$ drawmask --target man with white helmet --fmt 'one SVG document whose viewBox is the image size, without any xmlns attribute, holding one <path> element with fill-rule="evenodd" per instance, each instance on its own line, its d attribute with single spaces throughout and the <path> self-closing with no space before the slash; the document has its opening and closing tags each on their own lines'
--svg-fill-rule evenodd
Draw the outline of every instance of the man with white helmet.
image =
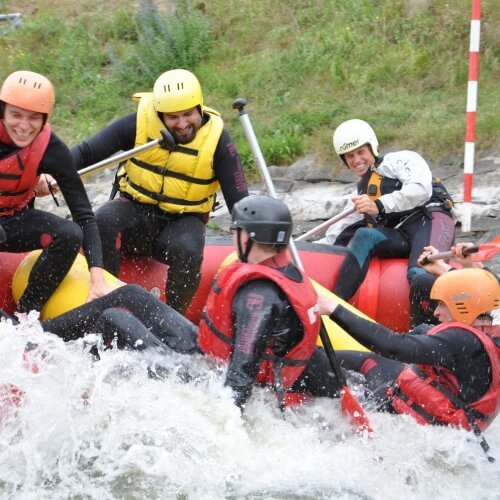
<svg viewBox="0 0 500 500">
<path fill-rule="evenodd" d="M 448 251 L 454 240 L 454 222 L 450 213 L 453 202 L 441 182 L 433 178 L 428 164 L 418 153 L 406 150 L 379 155 L 379 143 L 373 128 L 364 120 L 352 119 L 342 123 L 334 132 L 333 143 L 336 152 L 343 162 L 359 179 L 356 191 L 345 210 L 355 207 L 355 214 L 328 228 L 327 237 L 332 244 L 347 245 L 350 251 L 341 266 L 334 293 L 347 300 L 353 296 L 365 278 L 371 257 L 409 257 L 407 277 L 410 283 L 416 275 L 426 272 L 417 263 L 424 246 L 432 245 L 440 251 Z"/>
<path fill-rule="evenodd" d="M 410 415 L 420 423 L 427 424 L 449 425 L 470 430 L 484 429 L 491 424 L 500 410 L 500 327 L 493 324 L 489 312 L 500 307 L 500 287 L 497 277 L 485 269 L 472 268 L 447 272 L 436 279 L 431 291 L 431 298 L 438 303 L 434 313 L 440 324 L 436 326 L 423 324 L 406 334 L 396 333 L 380 325 L 352 313 L 332 298 L 319 296 L 321 314 L 326 314 L 372 352 L 350 351 L 337 351 L 338 358 L 345 369 L 357 371 L 364 376 L 372 398 L 380 410 Z"/>
<path fill-rule="evenodd" d="M 94 214 L 82 182 L 75 168 L 69 149 L 51 129 L 49 122 L 55 103 L 55 92 L 52 83 L 43 75 L 29 71 L 16 71 L 6 77 L 0 91 L 0 223 L 5 231 L 4 240 L 0 244 L 0 252 L 24 252 L 42 248 L 42 252 L 30 273 L 27 285 L 17 304 L 17 312 L 40 310 L 64 278 L 82 246 L 90 269 L 92 285 L 89 299 L 102 296 L 112 290 L 104 278 L 101 242 Z M 45 177 L 56 180 L 74 220 L 69 221 L 50 213 L 33 208 L 40 181 Z"/>
<path fill-rule="evenodd" d="M 98 210 L 96 214 L 103 241 L 104 263 L 107 270 L 118 276 L 120 264 L 120 252 L 151 256 L 169 266 L 166 294 L 167 302 L 176 310 L 182 312 L 187 308 L 199 284 L 204 243 L 205 227 L 215 203 L 216 192 L 220 186 L 229 211 L 238 200 L 249 195 L 238 152 L 228 133 L 218 112 L 204 105 L 201 86 L 195 75 L 183 69 L 174 69 L 160 75 L 154 85 L 153 92 L 135 94 L 134 98 L 138 103 L 138 110 L 112 123 L 92 137 L 72 149 L 72 154 L 79 169 L 104 159 L 121 150 L 128 150 L 153 140 L 162 138 L 161 131 L 167 128 L 175 139 L 176 145 L 173 151 L 161 148 L 152 149 L 128 160 L 119 171 L 115 184 L 120 193 L 118 198 L 107 203 Z"/>
</svg>

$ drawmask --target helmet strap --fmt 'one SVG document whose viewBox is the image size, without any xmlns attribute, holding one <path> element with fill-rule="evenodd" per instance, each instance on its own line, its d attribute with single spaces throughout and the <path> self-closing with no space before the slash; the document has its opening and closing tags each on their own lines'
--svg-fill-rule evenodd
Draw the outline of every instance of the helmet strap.
<svg viewBox="0 0 500 500">
<path fill-rule="evenodd" d="M 243 246 L 241 240 L 241 236 L 242 230 L 243 229 L 238 227 L 236 230 L 237 230 L 237 237 L 238 253 L 238 257 L 240 261 L 244 263 L 248 263 L 248 256 L 250 252 L 253 245 L 253 240 L 249 239 L 248 238 L 246 245 L 246 247 L 243 251 Z"/>
</svg>

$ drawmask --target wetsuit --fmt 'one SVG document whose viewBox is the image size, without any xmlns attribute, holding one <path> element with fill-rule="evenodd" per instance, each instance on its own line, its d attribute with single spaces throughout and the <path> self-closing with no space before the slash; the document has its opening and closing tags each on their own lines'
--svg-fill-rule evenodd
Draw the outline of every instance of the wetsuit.
<svg viewBox="0 0 500 500">
<path fill-rule="evenodd" d="M 253 279 L 241 284 L 234 294 L 230 309 L 232 332 L 232 341 L 228 340 L 229 332 L 215 333 L 214 325 L 210 326 L 209 317 L 217 318 L 217 311 L 208 311 L 200 328 L 199 342 L 202 349 L 211 352 L 208 336 L 202 329 L 213 331 L 215 350 L 221 351 L 220 337 L 222 333 L 225 345 L 230 346 L 229 362 L 225 384 L 233 389 L 236 404 L 242 408 L 251 393 L 252 386 L 258 381 L 264 384 L 271 383 L 276 387 L 276 376 L 264 370 L 263 360 L 273 359 L 274 368 L 280 363 L 279 358 L 284 358 L 300 343 L 306 340 L 304 326 L 284 292 L 285 283 L 281 289 L 276 280 L 264 279 Z M 337 397 L 338 385 L 323 348 L 313 346 L 312 353 L 302 372 L 288 390 L 280 404 L 294 403 L 301 400 L 292 396 L 296 393 L 325 397 Z M 268 259 L 264 265 L 271 267 L 292 281 L 300 282 L 304 278 L 295 266 L 278 254 L 274 259 Z M 219 282 L 215 281 L 211 294 L 219 294 Z M 232 276 L 227 279 L 226 285 L 231 288 Z M 315 327 L 319 326 L 316 319 Z"/>
<path fill-rule="evenodd" d="M 125 285 L 104 296 L 94 300 L 55 318 L 41 321 L 44 331 L 56 334 L 66 341 L 74 340 L 92 332 L 103 334 L 103 340 L 106 345 L 110 345 L 116 334 L 119 348 L 125 347 L 137 349 L 144 349 L 150 347 L 162 349 L 170 348 L 177 352 L 186 353 L 192 353 L 197 352 L 196 334 L 197 328 L 183 316 L 138 285 Z"/>
<path fill-rule="evenodd" d="M 408 364 L 418 364 L 432 366 L 442 370 L 448 370 L 456 378 L 458 394 L 463 402 L 471 404 L 478 400 L 490 389 L 491 379 L 491 363 L 487 352 L 483 344 L 476 336 L 452 322 L 450 327 L 431 335 L 427 333 L 433 327 L 429 325 L 422 325 L 405 334 L 397 334 L 382 326 L 368 321 L 354 314 L 339 305 L 330 317 L 362 344 L 373 352 L 337 351 L 337 355 L 341 364 L 345 369 L 357 371 L 365 376 L 371 395 L 383 410 L 393 411 L 388 392 Z M 500 338 L 493 337 L 494 343 L 500 348 Z"/>
<path fill-rule="evenodd" d="M 107 203 L 97 210 L 96 215 L 102 236 L 105 269 L 118 276 L 120 261 L 120 251 L 128 253 L 151 256 L 169 266 L 168 281 L 166 288 L 167 303 L 182 313 L 187 307 L 199 284 L 204 245 L 205 225 L 208 221 L 209 213 L 168 213 L 155 205 L 135 202 L 125 193 L 120 193 L 120 197 Z M 72 153 L 78 169 L 85 167 L 108 157 L 121 150 L 129 150 L 135 147 L 137 114 L 133 113 L 117 120 L 91 138 L 72 148 Z M 245 178 L 238 153 L 227 131 L 223 130 L 216 148 L 213 161 L 214 170 L 229 211 L 235 203 L 248 194 Z"/>
<path fill-rule="evenodd" d="M 0 246 L 0 251 L 13 253 L 44 249 L 29 275 L 27 287 L 20 299 L 17 310 L 21 312 L 41 309 L 68 272 L 82 244 L 89 267 L 103 267 L 101 241 L 97 224 L 83 184 L 74 166 L 72 157 L 66 145 L 52 131 L 48 144 L 37 171 L 37 175 L 48 173 L 56 180 L 73 218 L 74 222 L 66 220 L 51 213 L 34 209 L 34 188 L 32 201 L 20 210 L 8 215 L 0 215 L 0 222 L 6 233 L 6 239 Z M 16 146 L 0 141 L 0 160 L 14 154 L 18 150 Z M 0 191 L 2 191 L 2 180 L 0 176 Z"/>
<path fill-rule="evenodd" d="M 335 294 L 347 301 L 354 295 L 366 276 L 371 258 L 375 256 L 388 257 L 409 257 L 407 277 L 410 284 L 416 275 L 426 273 L 418 264 L 418 259 L 424 246 L 432 245 L 440 251 L 449 251 L 454 240 L 454 222 L 450 214 L 451 205 L 449 196 L 444 187 L 439 181 L 433 180 L 431 172 L 426 162 L 420 155 L 411 151 L 399 151 L 378 159 L 375 167 L 368 170 L 358 183 L 354 195 L 367 194 L 377 205 L 380 214 L 376 217 L 355 213 L 329 228 L 327 238 L 331 243 L 347 245 L 350 251 L 342 264 L 334 290 Z M 345 209 L 353 208 L 353 203 L 349 202 Z"/>
</svg>

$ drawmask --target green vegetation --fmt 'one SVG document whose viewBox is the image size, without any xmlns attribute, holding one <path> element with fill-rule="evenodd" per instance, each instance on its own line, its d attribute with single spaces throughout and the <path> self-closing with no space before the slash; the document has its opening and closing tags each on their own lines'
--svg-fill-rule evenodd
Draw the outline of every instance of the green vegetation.
<svg viewBox="0 0 500 500">
<path fill-rule="evenodd" d="M 130 96 L 137 91 L 150 91 L 156 77 L 164 71 L 179 66 L 195 72 L 203 85 L 206 104 L 220 110 L 250 172 L 252 168 L 251 154 L 231 101 L 237 97 L 247 97 L 249 113 L 268 164 L 289 164 L 303 154 L 314 153 L 323 162 L 338 165 L 331 146 L 331 131 L 343 120 L 356 116 L 372 123 L 383 146 L 414 149 L 435 162 L 450 154 L 461 157 L 464 139 L 471 0 L 211 0 L 207 2 L 199 0 L 142 0 L 138 2 L 74 0 L 38 0 L 32 12 L 25 12 L 22 27 L 5 32 L 0 38 L 2 54 L 2 78 L 15 69 L 30 69 L 48 75 L 56 85 L 58 102 L 53 120 L 54 128 L 70 145 L 83 139 L 115 118 L 135 109 Z M 496 0 L 482 0 L 479 100 L 476 126 L 477 150 L 497 149 L 500 126 L 499 47 L 499 11 Z M 12 2 L 0 1 L 0 12 L 12 11 Z"/>
</svg>

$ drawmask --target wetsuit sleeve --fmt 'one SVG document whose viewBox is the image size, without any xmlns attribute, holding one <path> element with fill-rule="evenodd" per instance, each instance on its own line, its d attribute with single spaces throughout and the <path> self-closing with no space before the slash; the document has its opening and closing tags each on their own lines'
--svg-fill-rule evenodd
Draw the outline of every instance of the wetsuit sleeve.
<svg viewBox="0 0 500 500">
<path fill-rule="evenodd" d="M 273 283 L 266 280 L 256 280 L 245 285 L 237 293 L 232 304 L 234 334 L 234 346 L 228 368 L 226 383 L 233 390 L 236 404 L 240 407 L 245 404 L 255 380 L 267 346 L 274 332 L 275 323 L 273 314 L 282 301 L 279 296 L 279 288 Z"/>
<path fill-rule="evenodd" d="M 48 173 L 56 180 L 74 221 L 79 224 L 83 232 L 83 247 L 89 267 L 103 267 L 103 262 L 101 242 L 98 226 L 85 189 L 81 179 L 78 174 L 68 147 L 56 134 L 52 133 L 49 144 L 40 165 L 39 173 Z"/>
<path fill-rule="evenodd" d="M 347 331 L 350 335 L 372 351 L 385 357 L 407 363 L 418 363 L 451 367 L 460 359 L 475 353 L 483 351 L 480 341 L 471 333 L 461 329 L 456 329 L 445 330 L 435 335 L 428 335 L 420 330 L 404 334 L 396 333 L 383 326 L 360 317 L 343 307 L 339 305 L 330 317 L 334 321 Z"/>
<path fill-rule="evenodd" d="M 71 153 L 77 169 L 78 170 L 91 165 L 108 158 L 117 152 L 130 150 L 135 147 L 136 125 L 136 113 L 132 113 L 113 122 L 90 138 L 71 148 Z"/>
<path fill-rule="evenodd" d="M 235 145 L 226 130 L 223 130 L 216 149 L 214 157 L 214 165 L 215 173 L 221 187 L 221 190 L 230 212 L 234 204 L 241 199 L 248 196 L 248 190 L 244 172 L 242 166 L 240 157 Z"/>
</svg>

